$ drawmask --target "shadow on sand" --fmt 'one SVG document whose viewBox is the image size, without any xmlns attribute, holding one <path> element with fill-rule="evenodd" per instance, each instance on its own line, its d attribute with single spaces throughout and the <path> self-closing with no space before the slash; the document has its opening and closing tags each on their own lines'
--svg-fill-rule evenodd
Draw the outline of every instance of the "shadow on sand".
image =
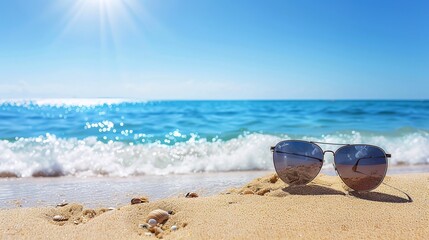
<svg viewBox="0 0 429 240">
<path fill-rule="evenodd" d="M 346 195 L 345 193 L 334 189 L 318 185 L 306 185 L 302 186 L 289 186 L 282 189 L 283 191 L 293 195 L 342 195 Z"/>
<path fill-rule="evenodd" d="M 348 193 L 349 195 L 362 199 L 366 200 L 379 202 L 398 203 L 410 203 L 414 200 L 405 192 L 392 186 L 384 184 L 399 191 L 404 194 L 407 198 L 394 195 L 378 192 L 360 192 L 352 191 Z M 327 187 L 311 184 L 313 185 L 293 186 L 289 186 L 282 189 L 283 191 L 292 195 L 339 195 L 346 196 L 347 194 L 343 192 Z"/>
<path fill-rule="evenodd" d="M 405 198 L 397 196 L 384 193 L 376 192 L 356 192 L 355 191 L 348 193 L 351 195 L 355 197 L 367 200 L 380 202 L 397 203 L 408 203 L 413 202 L 412 198 L 407 194 L 403 192 L 407 197 L 408 198 Z"/>
</svg>

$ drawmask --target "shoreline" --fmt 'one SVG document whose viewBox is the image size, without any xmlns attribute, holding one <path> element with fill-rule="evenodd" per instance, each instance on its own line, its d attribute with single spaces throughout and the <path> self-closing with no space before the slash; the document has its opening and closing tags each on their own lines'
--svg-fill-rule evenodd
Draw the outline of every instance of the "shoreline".
<svg viewBox="0 0 429 240">
<path fill-rule="evenodd" d="M 172 197 L 135 205 L 124 205 L 112 211 L 94 209 L 95 216 L 84 223 L 72 223 L 76 218 L 91 210 L 79 204 L 72 204 L 62 207 L 23 208 L 5 209 L 0 210 L 0 229 L 4 238 L 33 239 L 136 239 L 147 238 L 145 229 L 139 228 L 139 224 L 144 223 L 146 215 L 151 211 L 158 208 L 174 212 L 164 226 L 164 233 L 159 236 L 168 239 L 242 239 L 253 237 L 264 239 L 299 238 L 318 238 L 329 239 L 340 236 L 347 239 L 358 238 L 372 239 L 381 238 L 401 239 L 405 238 L 422 239 L 429 234 L 427 226 L 429 219 L 429 173 L 411 173 L 387 175 L 385 181 L 389 186 L 383 184 L 373 191 L 366 193 L 349 193 L 344 190 L 340 181 L 336 176 L 320 175 L 310 185 L 298 187 L 288 187 L 279 180 L 274 183 L 269 182 L 272 174 L 257 178 L 239 188 L 230 189 L 220 194 L 199 198 Z M 264 196 L 239 194 L 248 188 L 270 188 Z M 52 221 L 52 217 L 57 214 L 70 214 L 69 219 L 60 223 Z M 179 226 L 177 231 L 169 231 L 172 225 Z M 412 197 L 410 201 L 404 193 Z"/>
<path fill-rule="evenodd" d="M 128 177 L 88 177 L 84 178 L 67 176 L 63 177 L 21 178 L 12 178 L 0 179 L 1 188 L 0 191 L 0 209 L 4 208 L 27 207 L 45 207 L 52 206 L 61 201 L 78 202 L 87 207 L 95 208 L 96 207 L 115 207 L 129 203 L 130 197 L 137 195 L 143 195 L 147 196 L 152 200 L 156 200 L 180 196 L 190 191 L 198 191 L 201 196 L 210 196 L 218 194 L 229 188 L 242 186 L 253 179 L 271 173 L 271 171 L 262 170 L 264 171 L 250 171 L 228 172 L 183 174 L 159 175 L 152 175 Z M 419 166 L 394 166 L 389 168 L 387 176 L 400 174 L 419 173 L 429 173 L 429 165 L 423 165 Z M 334 169 L 325 166 L 320 173 L 330 176 L 338 177 Z"/>
<path fill-rule="evenodd" d="M 229 188 L 238 187 L 247 183 L 255 178 L 271 173 L 273 171 L 264 170 L 262 171 L 248 171 L 186 174 L 156 175 L 151 175 L 127 177 L 88 177 L 84 178 L 67 176 L 63 177 L 21 178 L 10 178 L 0 179 L 1 188 L 0 195 L 0 209 L 4 208 L 27 207 L 45 207 L 52 206 L 61 201 L 78 202 L 88 207 L 115 207 L 129 203 L 129 198 L 135 195 L 143 195 L 147 196 L 152 200 L 156 200 L 180 196 L 190 191 L 198 191 L 201 196 L 210 196 L 218 194 Z M 429 165 L 421 165 L 417 166 L 395 166 L 389 167 L 387 175 L 405 174 L 414 173 L 429 173 Z M 323 167 L 321 173 L 330 176 L 337 176 L 335 170 L 329 167 Z"/>
</svg>

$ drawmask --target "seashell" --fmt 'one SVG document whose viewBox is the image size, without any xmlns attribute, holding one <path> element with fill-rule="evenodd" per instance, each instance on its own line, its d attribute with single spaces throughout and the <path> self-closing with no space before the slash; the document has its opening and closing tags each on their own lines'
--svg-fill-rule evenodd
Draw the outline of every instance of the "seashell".
<svg viewBox="0 0 429 240">
<path fill-rule="evenodd" d="M 131 200 L 131 203 L 132 205 L 137 204 L 144 203 L 148 203 L 149 201 L 147 197 L 140 197 L 136 198 L 132 198 Z"/>
<path fill-rule="evenodd" d="M 184 196 L 187 198 L 197 198 L 198 196 L 198 194 L 194 192 L 189 192 Z"/>
<path fill-rule="evenodd" d="M 252 190 L 248 189 L 245 190 L 241 193 L 244 195 L 254 194 L 254 192 Z"/>
<path fill-rule="evenodd" d="M 152 218 L 148 220 L 148 224 L 153 227 L 156 226 L 157 222 L 155 219 Z"/>
<path fill-rule="evenodd" d="M 78 226 L 79 222 L 78 220 L 74 220 L 73 222 L 76 226 L 77 224 Z"/>
<path fill-rule="evenodd" d="M 152 236 L 152 233 L 148 232 L 145 232 L 145 236 Z"/>
<path fill-rule="evenodd" d="M 174 225 L 171 227 L 171 231 L 176 231 L 178 229 L 176 225 Z"/>
<path fill-rule="evenodd" d="M 114 207 L 110 207 L 106 210 L 111 211 L 116 209 Z"/>
<path fill-rule="evenodd" d="M 162 224 L 166 222 L 169 218 L 169 216 L 170 216 L 168 212 L 161 209 L 156 209 L 149 213 L 146 219 L 147 219 L 147 222 L 149 222 L 149 220 L 153 219 L 158 223 Z"/>
<path fill-rule="evenodd" d="M 270 177 L 269 181 L 272 183 L 276 183 L 278 179 L 278 175 L 276 174 L 274 174 L 274 175 Z"/>
<path fill-rule="evenodd" d="M 145 223 L 143 224 L 139 224 L 139 228 L 148 229 L 150 227 L 149 224 Z"/>
<path fill-rule="evenodd" d="M 53 216 L 53 221 L 58 221 L 56 222 L 63 221 L 67 221 L 68 219 L 68 218 L 62 215 L 57 215 Z"/>
<path fill-rule="evenodd" d="M 264 188 L 260 190 L 255 194 L 261 195 L 262 196 L 271 191 L 271 189 L 269 188 Z"/>
<path fill-rule="evenodd" d="M 68 205 L 68 203 L 64 201 L 62 202 L 57 204 L 56 207 L 62 207 Z"/>
</svg>

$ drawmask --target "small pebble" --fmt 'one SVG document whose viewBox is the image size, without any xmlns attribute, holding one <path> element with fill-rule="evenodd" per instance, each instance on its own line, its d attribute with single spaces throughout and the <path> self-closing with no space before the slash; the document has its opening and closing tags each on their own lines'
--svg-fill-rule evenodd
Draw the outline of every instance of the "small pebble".
<svg viewBox="0 0 429 240">
<path fill-rule="evenodd" d="M 262 196 L 271 191 L 271 189 L 269 188 L 265 188 L 260 190 L 257 192 L 257 194 Z"/>
<path fill-rule="evenodd" d="M 96 215 L 96 214 L 95 210 L 90 209 L 86 209 L 88 210 L 85 210 L 82 212 L 83 216 L 90 218 L 94 218 Z"/>
<path fill-rule="evenodd" d="M 197 198 L 198 196 L 198 194 L 194 192 L 188 192 L 185 197 L 188 198 Z"/>
<path fill-rule="evenodd" d="M 56 207 L 62 207 L 68 205 L 68 203 L 64 201 L 62 202 L 57 204 Z"/>
<path fill-rule="evenodd" d="M 109 207 L 108 210 L 111 211 L 116 209 L 113 207 Z"/>
<path fill-rule="evenodd" d="M 60 215 L 55 215 L 54 217 L 53 215 L 53 221 L 66 221 L 69 219 L 64 216 Z"/>
<path fill-rule="evenodd" d="M 141 228 L 148 229 L 149 227 L 150 226 L 146 223 L 142 224 L 139 224 L 139 228 Z"/>
<path fill-rule="evenodd" d="M 153 227 L 154 226 L 156 226 L 157 222 L 155 219 L 149 219 L 148 222 L 149 225 Z"/>
<path fill-rule="evenodd" d="M 145 232 L 145 236 L 152 236 L 152 233 L 148 232 Z"/>
<path fill-rule="evenodd" d="M 277 174 L 275 174 L 271 177 L 270 177 L 269 181 L 272 183 L 276 183 L 278 179 L 278 178 Z"/>
<path fill-rule="evenodd" d="M 178 229 L 176 225 L 174 225 L 171 227 L 171 231 L 176 231 Z"/>
<path fill-rule="evenodd" d="M 155 233 L 154 231 L 155 235 L 158 235 L 164 232 L 160 227 L 154 227 Z"/>
</svg>

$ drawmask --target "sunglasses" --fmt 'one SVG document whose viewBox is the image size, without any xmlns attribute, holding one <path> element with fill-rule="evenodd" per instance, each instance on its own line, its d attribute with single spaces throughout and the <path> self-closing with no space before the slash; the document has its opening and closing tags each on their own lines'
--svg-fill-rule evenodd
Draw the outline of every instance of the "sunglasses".
<svg viewBox="0 0 429 240">
<path fill-rule="evenodd" d="M 331 152 L 334 156 L 334 166 L 337 173 L 345 184 L 350 188 L 356 191 L 369 191 L 378 187 L 382 182 L 385 177 L 388 165 L 387 160 L 392 155 L 384 153 L 386 152 L 379 147 L 365 144 L 343 144 L 316 142 L 312 142 L 297 140 L 286 140 L 278 143 L 276 146 L 272 147 L 274 167 L 280 179 L 289 185 L 304 185 L 310 182 L 317 176 L 321 169 L 324 161 L 324 153 Z M 315 143 L 333 145 L 340 145 L 341 147 L 334 152 L 330 150 L 324 151 Z"/>
</svg>

